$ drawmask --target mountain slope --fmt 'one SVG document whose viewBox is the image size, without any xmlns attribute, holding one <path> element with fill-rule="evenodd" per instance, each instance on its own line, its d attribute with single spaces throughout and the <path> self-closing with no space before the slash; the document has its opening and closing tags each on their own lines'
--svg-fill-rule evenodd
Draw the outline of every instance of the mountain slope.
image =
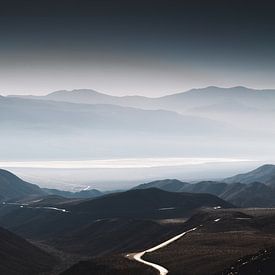
<svg viewBox="0 0 275 275">
<path fill-rule="evenodd" d="M 197 228 L 178 240 L 163 248 L 150 253 L 146 253 L 143 259 L 163 266 L 172 274 L 182 274 L 191 275 L 196 274 L 201 275 L 210 274 L 260 274 L 256 268 L 255 273 L 234 273 L 239 269 L 228 270 L 228 273 L 223 273 L 225 267 L 235 266 L 235 263 L 240 259 L 248 255 L 254 254 L 261 250 L 267 249 L 275 246 L 274 221 L 274 210 L 266 209 L 257 209 L 230 209 L 229 210 L 209 209 L 203 211 L 193 216 L 190 220 L 185 223 L 186 229 Z M 244 268 L 246 263 L 242 261 Z"/>
<path fill-rule="evenodd" d="M 259 182 L 267 184 L 272 184 L 275 177 L 275 165 L 267 164 L 247 173 L 241 174 L 228 178 L 227 177 L 224 181 L 228 183 L 234 183 L 238 182 L 248 184 L 246 183 Z"/>
<path fill-rule="evenodd" d="M 31 244 L 25 240 L 6 230 L 0 227 L 0 248 L 1 246 L 0 255 L 0 274 L 11 275 L 16 275 L 20 274 L 25 275 L 31 275 L 40 274 L 43 272 L 50 271 L 57 262 L 55 258 Z"/>
<path fill-rule="evenodd" d="M 31 184 L 22 180 L 13 174 L 8 171 L 1 169 L 0 170 L 0 201 L 4 201 L 6 200 L 19 198 L 29 196 L 41 196 L 47 194 L 42 190 L 36 185 L 32 184 Z"/>
<path fill-rule="evenodd" d="M 89 227 L 94 221 L 116 219 L 165 219 L 184 218 L 188 217 L 197 210 L 203 207 L 211 207 L 220 206 L 224 208 L 234 207 L 231 204 L 213 195 L 207 194 L 174 193 L 151 188 L 144 190 L 132 190 L 120 193 L 116 193 L 93 199 L 78 202 L 74 201 L 67 203 L 63 203 L 61 208 L 66 210 L 66 212 L 49 209 L 13 206 L 12 212 L 6 210 L 12 206 L 0 207 L 0 211 L 4 213 L 0 215 L 0 224 L 13 231 L 27 238 L 45 239 L 62 236 L 71 232 L 76 232 L 83 228 Z"/>
<path fill-rule="evenodd" d="M 100 198 L 82 202 L 68 209 L 79 212 L 85 213 L 92 213 L 98 217 L 103 218 L 128 217 L 156 218 L 175 217 L 183 217 L 186 215 L 190 215 L 191 212 L 201 207 L 211 207 L 219 205 L 226 208 L 232 207 L 232 205 L 224 201 L 213 195 L 207 194 L 177 193 L 169 192 L 154 188 L 150 188 L 148 189 L 132 190 L 120 193 L 117 193 L 101 197 Z"/>
<path fill-rule="evenodd" d="M 203 193 L 207 193 L 212 194 L 221 198 L 237 206 L 244 207 L 275 207 L 275 190 L 271 186 L 258 182 L 253 182 L 248 184 L 242 183 L 232 183 L 209 181 L 204 181 L 196 183 L 191 184 L 183 182 L 176 180 L 161 180 L 159 181 L 155 181 L 150 183 L 142 184 L 133 189 L 144 189 L 154 187 L 164 190 L 168 190 L 172 192 L 180 192 Z"/>
</svg>

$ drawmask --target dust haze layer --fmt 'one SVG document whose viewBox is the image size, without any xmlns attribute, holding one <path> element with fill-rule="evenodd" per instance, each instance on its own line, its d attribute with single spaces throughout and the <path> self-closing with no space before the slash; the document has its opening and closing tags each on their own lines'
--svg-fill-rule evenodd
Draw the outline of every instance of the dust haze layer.
<svg viewBox="0 0 275 275">
<path fill-rule="evenodd" d="M 114 179 L 122 186 L 129 186 L 129 173 L 134 182 L 165 177 L 176 177 L 182 179 L 220 178 L 266 163 L 274 163 L 274 120 L 275 90 L 254 90 L 243 87 L 223 88 L 213 86 L 201 89 L 193 89 L 189 91 L 156 98 L 130 96 L 118 97 L 89 90 L 57 91 L 45 96 L 12 96 L 0 98 L 1 130 L 1 163 L 27 180 L 35 180 L 45 186 L 50 183 L 60 187 L 64 183 L 68 189 L 91 186 L 96 187 L 97 183 L 117 186 Z M 207 168 L 201 163 L 197 163 L 201 159 L 211 159 L 212 166 Z M 217 167 L 217 163 L 221 166 L 215 173 L 213 166 Z M 192 160 L 196 163 L 183 163 L 187 159 Z M 40 177 L 34 176 L 39 171 Z M 229 163 L 233 158 L 235 163 Z M 77 176 L 80 172 L 83 176 Z"/>
</svg>

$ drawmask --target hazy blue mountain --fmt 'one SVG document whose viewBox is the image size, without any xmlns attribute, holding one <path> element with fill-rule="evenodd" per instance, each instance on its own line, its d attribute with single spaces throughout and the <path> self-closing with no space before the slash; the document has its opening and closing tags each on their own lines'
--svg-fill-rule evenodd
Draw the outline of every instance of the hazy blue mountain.
<svg viewBox="0 0 275 275">
<path fill-rule="evenodd" d="M 45 96 L 27 96 L 23 98 L 13 97 L 0 97 L 0 126 L 3 133 L 0 138 L 0 148 L 4 157 L 14 159 L 31 152 L 30 158 L 67 159 L 111 158 L 132 156 L 136 157 L 177 155 L 229 156 L 246 156 L 253 159 L 260 155 L 273 156 L 275 152 L 272 146 L 275 135 L 275 90 L 255 90 L 242 87 L 225 88 L 213 87 L 208 87 L 157 98 L 150 98 L 135 96 L 115 97 L 89 90 L 58 91 Z M 20 136 L 19 142 L 15 137 Z"/>
<path fill-rule="evenodd" d="M 25 98 L 60 101 L 74 103 L 97 104 L 108 104 L 154 110 L 161 109 L 176 112 L 187 115 L 198 116 L 210 119 L 218 120 L 238 126 L 241 129 L 252 129 L 256 130 L 256 126 L 262 131 L 274 133 L 275 123 L 272 118 L 275 114 L 275 90 L 257 90 L 244 87 L 221 88 L 219 87 L 211 86 L 205 88 L 195 89 L 157 98 L 150 98 L 138 96 L 125 96 L 121 97 L 113 96 L 86 89 L 75 90 L 71 91 L 57 91 L 45 96 L 22 96 Z"/>
<path fill-rule="evenodd" d="M 168 102 L 173 105 L 179 107 L 182 100 L 185 105 L 191 108 L 196 107 L 202 106 L 206 106 L 211 104 L 215 104 L 222 103 L 226 100 L 230 102 L 235 100 L 235 101 L 251 107 L 256 107 L 265 109 L 269 107 L 274 109 L 275 95 L 275 90 L 259 90 L 251 89 L 244 87 L 221 88 L 219 87 L 212 86 L 204 88 L 198 89 L 193 89 L 186 92 L 170 95 L 160 98 L 160 102 Z"/>
<path fill-rule="evenodd" d="M 259 182 L 272 185 L 274 183 L 275 175 L 275 165 L 267 164 L 247 173 L 241 174 L 228 178 L 227 177 L 224 181 L 228 183 L 234 183 L 238 182 L 247 184 L 248 183 Z"/>
<path fill-rule="evenodd" d="M 62 101 L 74 103 L 97 104 L 110 104 L 135 107 L 140 107 L 152 109 L 159 108 L 176 111 L 183 111 L 191 108 L 222 104 L 227 101 L 242 105 L 252 108 L 258 108 L 263 109 L 270 108 L 274 111 L 275 95 L 275 90 L 257 90 L 244 87 L 221 88 L 219 87 L 212 86 L 204 88 L 195 89 L 157 98 L 150 98 L 139 96 L 123 96 L 121 97 L 108 95 L 87 89 L 83 89 L 68 91 L 64 90 L 51 93 L 45 96 L 16 96 L 19 97 L 49 100 Z"/>
<path fill-rule="evenodd" d="M 213 120 L 192 116 L 183 116 L 174 112 L 162 110 L 143 110 L 134 108 L 111 105 L 103 105 L 75 104 L 60 102 L 30 100 L 14 98 L 5 98 L 0 104 L 0 126 L 10 128 L 17 126 L 26 130 L 32 129 L 40 129 L 42 130 L 56 127 L 65 130 L 69 128 L 75 128 L 89 130 L 121 130 L 125 131 L 129 130 L 142 131 L 168 131 L 183 132 L 187 135 L 191 135 L 194 133 L 198 133 L 204 130 L 209 132 L 214 131 L 226 130 L 227 125 Z"/>
<path fill-rule="evenodd" d="M 181 115 L 175 112 L 162 110 L 144 110 L 135 108 L 112 105 L 104 105 L 76 104 L 72 103 L 16 98 L 2 98 L 0 102 L 0 126 L 1 130 L 0 143 L 0 148 L 3 159 L 16 159 L 25 158 L 36 159 L 89 159 L 93 158 L 129 156 L 139 157 L 156 154 L 166 156 L 168 152 L 176 152 L 189 150 L 202 145 L 209 153 L 216 142 L 214 140 L 218 137 L 226 138 L 232 133 L 243 133 L 241 131 L 228 124 L 210 119 L 188 115 Z M 208 140 L 206 146 L 199 139 Z M 196 140 L 190 137 L 197 137 Z M 195 141 L 199 145 L 193 144 Z"/>
<path fill-rule="evenodd" d="M 151 105 L 155 100 L 150 98 L 139 96 L 113 96 L 95 91 L 90 89 L 75 89 L 77 90 L 68 91 L 66 90 L 56 91 L 45 96 L 40 96 L 26 95 L 28 96 L 13 95 L 10 97 L 16 97 L 28 99 L 47 100 L 67 102 L 71 103 L 84 104 L 105 104 L 125 106 L 127 107 L 146 108 L 148 103 L 148 108 L 146 109 L 151 109 Z"/>
</svg>

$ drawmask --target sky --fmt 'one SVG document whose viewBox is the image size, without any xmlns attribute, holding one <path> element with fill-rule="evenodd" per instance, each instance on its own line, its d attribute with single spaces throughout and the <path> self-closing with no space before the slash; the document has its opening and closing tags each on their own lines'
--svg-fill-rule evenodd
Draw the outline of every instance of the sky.
<svg viewBox="0 0 275 275">
<path fill-rule="evenodd" d="M 135 94 L 155 97 L 195 88 L 213 85 L 227 87 L 240 85 L 255 88 L 275 88 L 275 28 L 274 5 L 271 1 L 218 0 L 214 1 L 141 0 L 137 1 L 107 0 L 60 0 L 56 1 L 48 0 L 11 0 L 0 4 L 0 94 L 29 94 L 42 95 L 56 90 L 88 88 L 114 95 L 130 95 Z"/>
</svg>

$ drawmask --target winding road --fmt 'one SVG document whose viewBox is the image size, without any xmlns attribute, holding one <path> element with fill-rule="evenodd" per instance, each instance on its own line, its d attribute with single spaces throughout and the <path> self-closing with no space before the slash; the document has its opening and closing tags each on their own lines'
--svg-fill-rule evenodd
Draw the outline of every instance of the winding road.
<svg viewBox="0 0 275 275">
<path fill-rule="evenodd" d="M 195 227 L 180 234 L 158 245 L 144 251 L 134 254 L 128 254 L 125 256 L 141 263 L 152 267 L 158 271 L 160 275 L 166 275 L 168 272 L 169 271 L 165 268 L 157 264 L 146 261 L 141 258 L 147 253 L 153 252 L 162 248 L 177 240 L 188 233 L 193 231 L 197 229 L 197 227 Z"/>
</svg>

